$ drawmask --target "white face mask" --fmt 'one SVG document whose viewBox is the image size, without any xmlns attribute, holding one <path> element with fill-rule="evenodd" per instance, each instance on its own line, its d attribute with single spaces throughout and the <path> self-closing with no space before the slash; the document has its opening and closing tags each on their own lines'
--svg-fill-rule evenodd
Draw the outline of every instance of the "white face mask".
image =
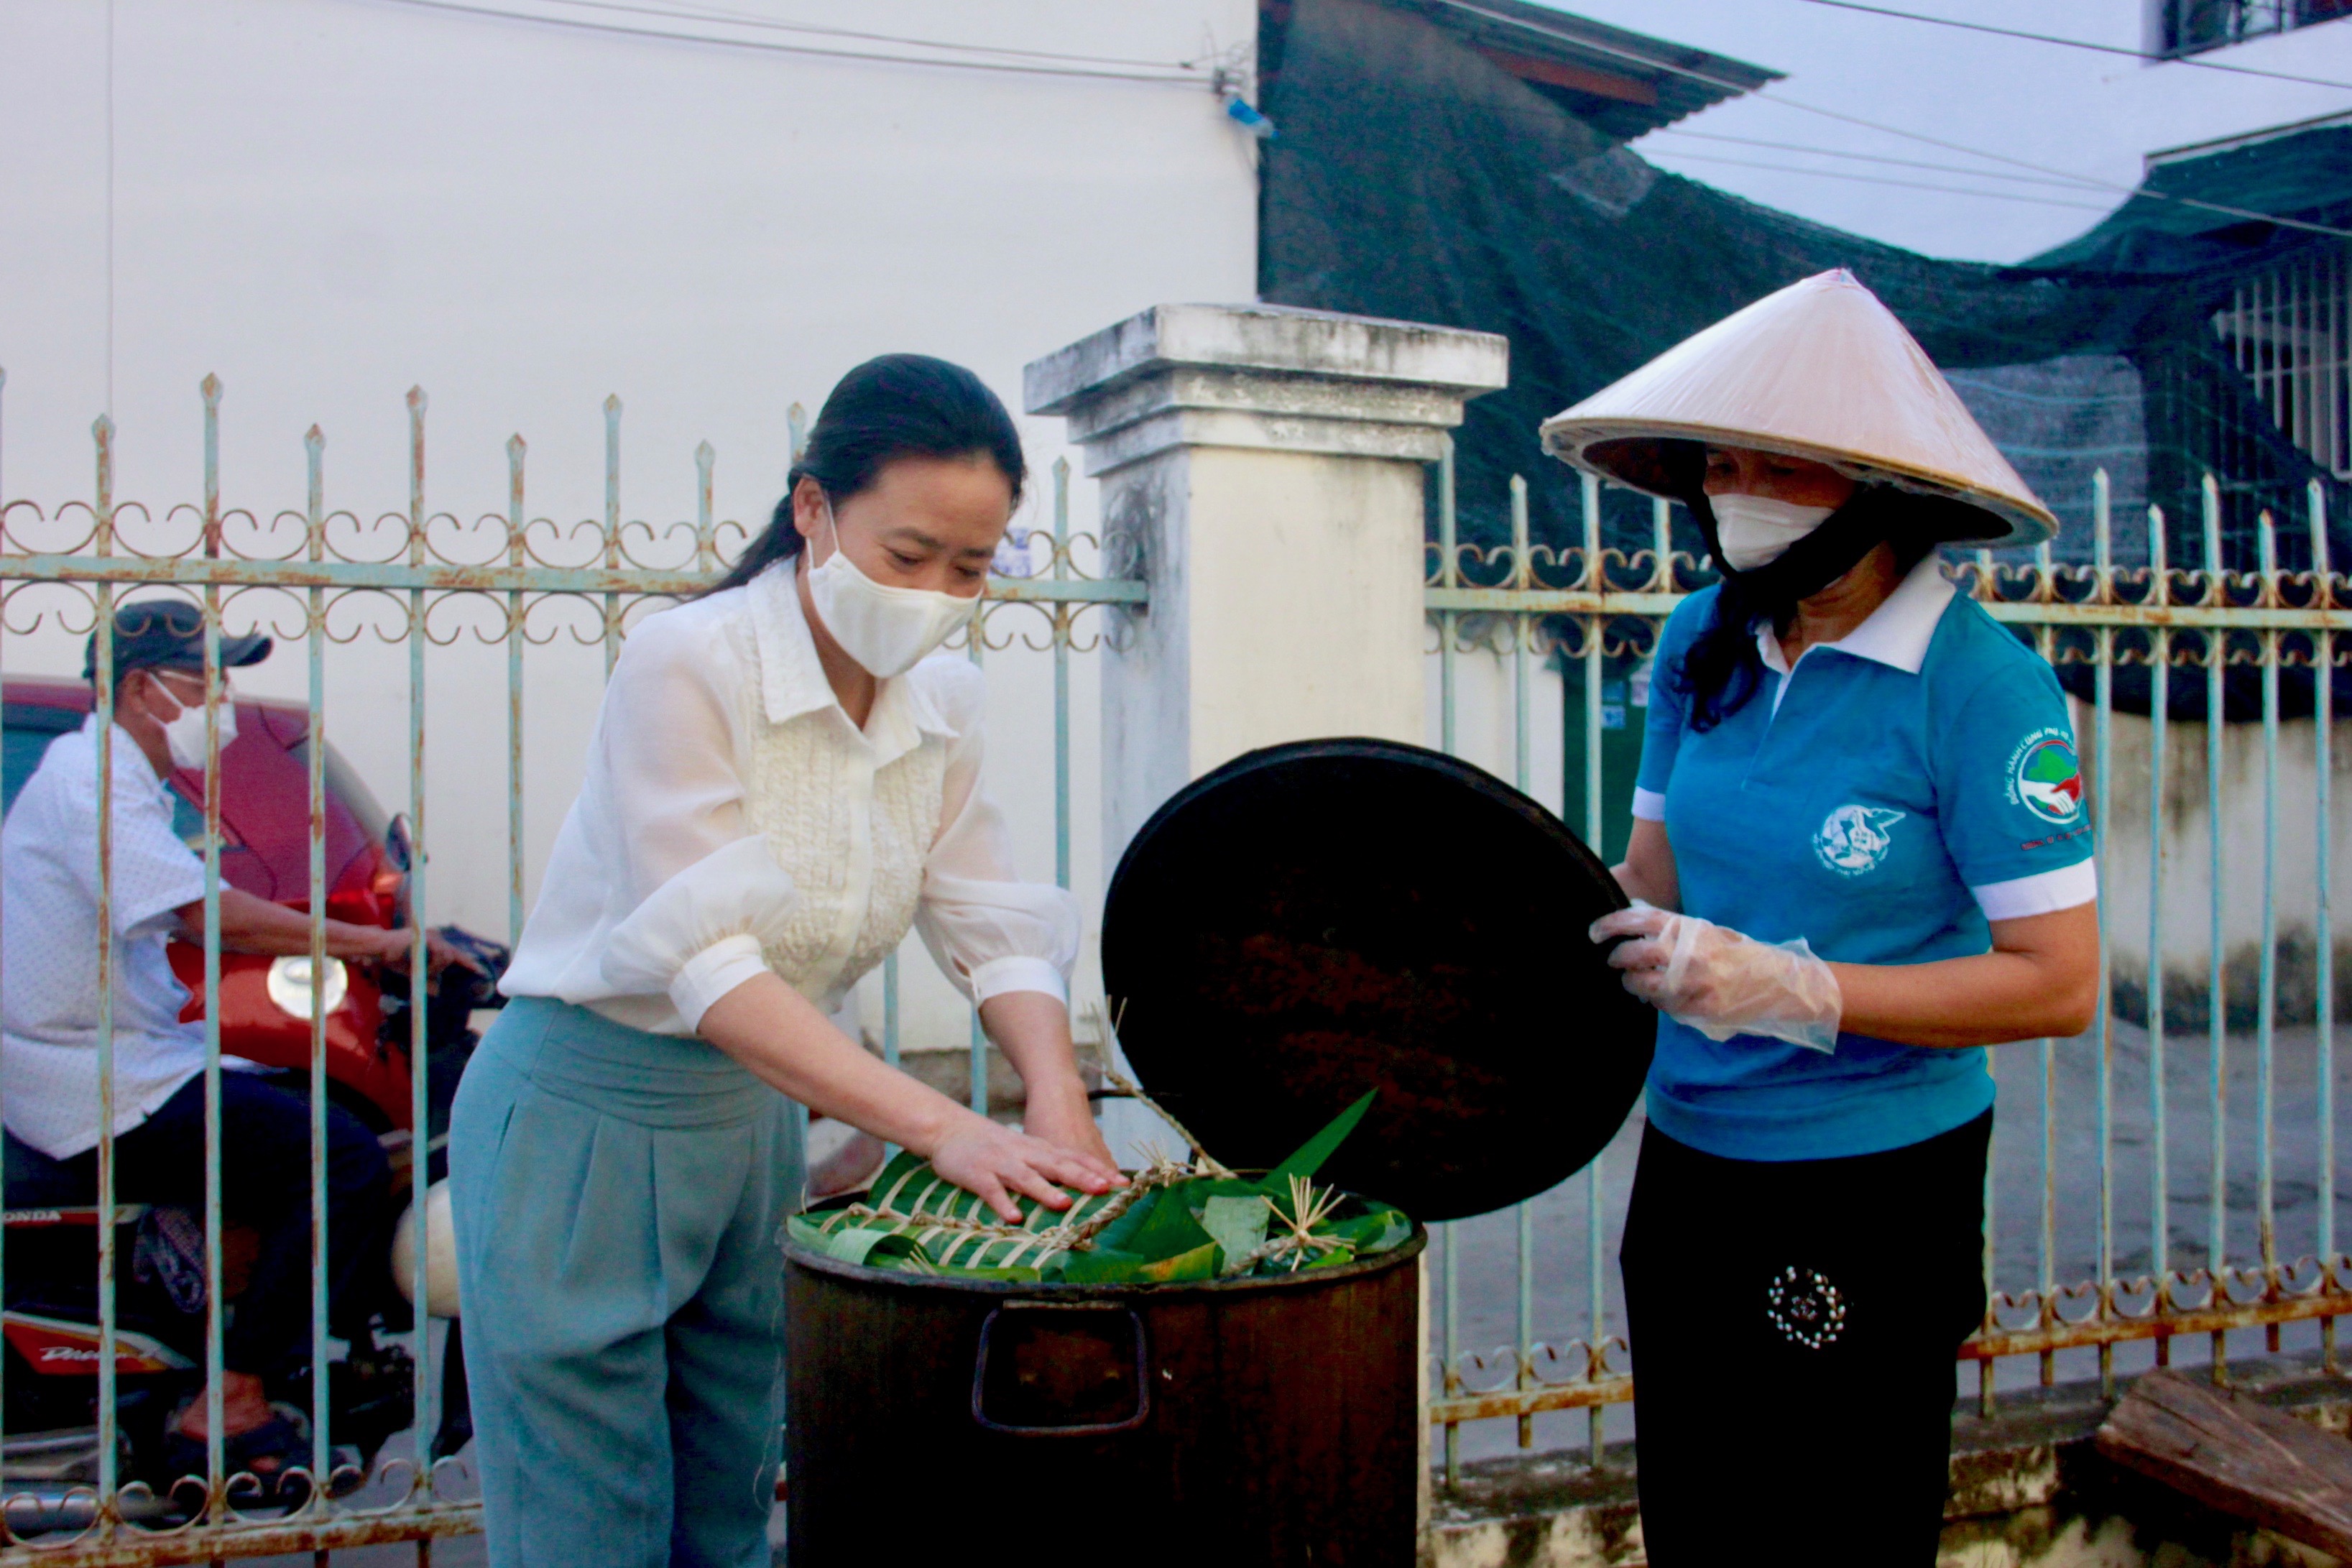
<svg viewBox="0 0 2352 1568">
<path fill-rule="evenodd" d="M 171 760 L 177 768 L 202 771 L 207 761 L 205 710 L 201 703 L 192 707 L 181 702 L 159 679 L 155 682 L 168 699 L 178 704 L 178 711 L 162 725 Z M 236 736 L 236 716 L 233 701 L 225 691 L 218 711 L 219 743 L 224 753 Z"/>
<path fill-rule="evenodd" d="M 939 591 L 892 586 L 877 583 L 858 569 L 843 550 L 828 500 L 825 517 L 834 540 L 829 558 L 810 569 L 808 582 L 811 599 L 824 626 L 845 653 L 870 674 L 886 679 L 903 674 L 940 646 L 945 639 L 972 616 L 978 597 L 962 597 Z"/>
<path fill-rule="evenodd" d="M 1826 506 L 1804 506 L 1771 498 L 1738 493 L 1730 493 L 1707 497 L 1717 522 L 1717 531 L 1726 564 L 1738 571 L 1753 571 L 1779 558 L 1788 548 L 1820 526 L 1835 510 Z"/>
</svg>

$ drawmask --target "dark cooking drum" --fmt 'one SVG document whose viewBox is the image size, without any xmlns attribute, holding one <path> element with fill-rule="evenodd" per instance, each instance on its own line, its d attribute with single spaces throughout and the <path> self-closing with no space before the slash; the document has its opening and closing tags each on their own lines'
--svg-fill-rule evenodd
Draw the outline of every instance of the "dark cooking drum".
<svg viewBox="0 0 2352 1568">
<path fill-rule="evenodd" d="M 1538 1194 L 1585 1165 L 1622 1122 L 1646 1072 L 1652 1024 L 1583 935 L 1591 921 L 1624 902 L 1604 867 L 1549 812 L 1476 769 L 1417 747 L 1349 739 L 1275 747 L 1232 762 L 1172 797 L 1131 842 L 1109 887 L 1101 932 L 1105 983 L 1121 1043 L 1145 1089 L 1228 1166 L 1268 1169 L 1370 1089 L 1371 1110 L 1321 1172 L 1326 1180 L 1429 1221 L 1481 1213 Z M 786 1246 L 790 1553 L 800 1567 L 936 1559 L 979 1550 L 1100 1554 L 1129 1563 L 1409 1564 L 1415 1559 L 1423 1445 L 1422 1230 L 1400 1247 L 1349 1263 L 1283 1276 L 1140 1285 L 1054 1285 L 908 1275 Z"/>
</svg>

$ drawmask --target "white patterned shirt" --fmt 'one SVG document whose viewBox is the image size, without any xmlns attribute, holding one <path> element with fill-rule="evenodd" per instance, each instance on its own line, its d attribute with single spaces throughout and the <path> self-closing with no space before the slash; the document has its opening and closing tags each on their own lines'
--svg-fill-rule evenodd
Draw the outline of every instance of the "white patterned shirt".
<svg viewBox="0 0 2352 1568">
<path fill-rule="evenodd" d="M 98 718 L 94 715 L 79 730 L 53 741 L 0 828 L 0 1116 L 15 1136 L 52 1157 L 66 1158 L 95 1146 L 100 1135 L 98 917 Z M 165 948 L 180 909 L 205 898 L 204 861 L 173 832 L 173 799 L 131 737 L 117 726 L 112 740 L 111 924 L 114 934 L 114 1131 L 118 1136 L 140 1124 L 205 1065 L 203 1025 L 179 1021 L 191 993 L 173 976 Z"/>
<path fill-rule="evenodd" d="M 588 753 L 582 792 L 558 834 L 539 898 L 500 988 L 509 994 L 554 996 L 654 1034 L 691 1035 L 708 1006 L 762 970 L 777 973 L 827 1013 L 915 927 L 948 976 L 976 1001 L 1024 989 L 1066 998 L 1079 941 L 1076 905 L 1065 890 L 1016 879 L 1003 816 L 981 787 L 982 676 L 965 658 L 940 654 L 880 686 L 865 728 L 853 725 L 824 678 L 787 561 L 746 585 L 658 613 L 630 635 L 606 689 Z"/>
</svg>

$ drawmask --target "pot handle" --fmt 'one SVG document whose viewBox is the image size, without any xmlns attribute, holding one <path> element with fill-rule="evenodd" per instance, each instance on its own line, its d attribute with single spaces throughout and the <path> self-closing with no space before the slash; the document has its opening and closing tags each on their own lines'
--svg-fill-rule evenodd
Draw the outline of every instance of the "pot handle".
<svg viewBox="0 0 2352 1568">
<path fill-rule="evenodd" d="M 1025 1436 L 1091 1436 L 1130 1431 L 1144 1425 L 1151 1410 L 1147 1336 L 1139 1314 L 1121 1305 L 1008 1300 L 991 1310 L 979 1333 L 971 1408 L 975 1424 L 992 1432 Z"/>
</svg>

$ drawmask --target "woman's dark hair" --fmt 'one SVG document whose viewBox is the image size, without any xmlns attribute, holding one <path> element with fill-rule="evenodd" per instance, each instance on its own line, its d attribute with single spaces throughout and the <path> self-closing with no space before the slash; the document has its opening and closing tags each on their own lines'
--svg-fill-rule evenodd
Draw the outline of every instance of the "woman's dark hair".
<svg viewBox="0 0 2352 1568">
<path fill-rule="evenodd" d="M 1761 686 L 1762 664 L 1756 640 L 1757 626 L 1769 622 L 1778 634 L 1788 626 L 1801 601 L 1842 576 L 1881 542 L 1892 543 L 1898 576 L 1906 574 L 1948 538 L 1964 538 L 1982 523 L 1958 502 L 1904 493 L 1886 484 L 1862 487 L 1829 519 L 1769 565 L 1750 572 L 1724 572 L 1707 623 L 1666 673 L 1673 688 L 1688 700 L 1688 728 L 1704 733 L 1743 708 Z M 1704 493 L 1695 488 L 1685 497 L 1719 563 L 1722 553 Z"/>
<path fill-rule="evenodd" d="M 899 353 L 879 356 L 851 369 L 828 395 L 767 527 L 709 593 L 744 585 L 770 564 L 799 555 L 806 543 L 793 521 L 793 495 L 803 477 L 814 478 L 835 505 L 869 488 L 890 462 L 909 457 L 950 459 L 986 458 L 1004 475 L 1018 505 L 1027 471 L 1016 427 L 1001 400 L 969 369 L 930 356 Z"/>
</svg>

